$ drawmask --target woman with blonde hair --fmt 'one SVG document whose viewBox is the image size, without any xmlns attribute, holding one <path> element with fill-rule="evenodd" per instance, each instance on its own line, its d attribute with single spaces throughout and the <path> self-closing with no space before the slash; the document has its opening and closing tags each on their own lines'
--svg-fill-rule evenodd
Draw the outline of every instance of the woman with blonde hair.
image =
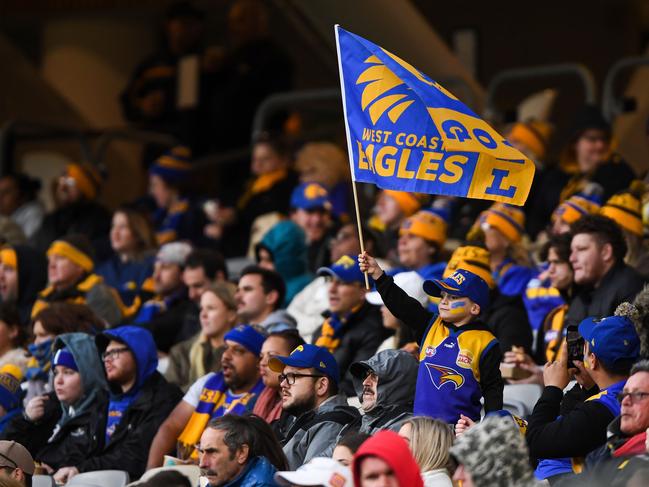
<svg viewBox="0 0 649 487">
<path fill-rule="evenodd" d="M 210 372 L 218 372 L 221 368 L 221 357 L 225 348 L 224 335 L 237 323 L 235 291 L 234 286 L 229 283 L 217 282 L 208 287 L 201 296 L 200 303 L 200 319 L 201 331 L 195 336 L 172 347 L 170 351 L 169 365 L 165 375 L 168 381 L 177 384 L 184 391 L 199 378 Z"/>
<path fill-rule="evenodd" d="M 452 487 L 449 466 L 449 450 L 453 443 L 454 435 L 449 425 L 439 420 L 426 417 L 415 417 L 405 420 L 398 434 L 408 442 L 413 455 L 420 469 L 425 487 Z"/>
</svg>

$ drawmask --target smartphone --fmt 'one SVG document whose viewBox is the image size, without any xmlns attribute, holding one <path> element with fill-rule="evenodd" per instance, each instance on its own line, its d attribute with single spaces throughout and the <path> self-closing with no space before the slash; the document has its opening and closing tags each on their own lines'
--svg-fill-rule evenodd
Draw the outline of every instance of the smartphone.
<svg viewBox="0 0 649 487">
<path fill-rule="evenodd" d="M 583 361 L 583 354 L 584 340 L 579 333 L 577 326 L 572 325 L 567 327 L 566 333 L 567 349 L 568 350 L 567 363 L 567 368 L 576 368 L 573 361 Z"/>
</svg>

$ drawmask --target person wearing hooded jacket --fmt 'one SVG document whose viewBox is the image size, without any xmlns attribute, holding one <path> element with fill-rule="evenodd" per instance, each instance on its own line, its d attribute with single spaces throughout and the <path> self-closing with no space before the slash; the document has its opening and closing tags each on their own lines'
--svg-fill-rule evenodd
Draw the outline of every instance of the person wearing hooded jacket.
<svg viewBox="0 0 649 487">
<path fill-rule="evenodd" d="M 352 464 L 354 483 L 355 487 L 368 487 L 375 484 L 368 481 L 377 477 L 385 478 L 387 485 L 402 487 L 420 487 L 424 486 L 418 466 L 405 440 L 393 431 L 385 430 L 379 432 L 363 443 L 354 456 Z"/>
<path fill-rule="evenodd" d="M 373 434 L 382 429 L 389 429 L 397 432 L 403 421 L 412 416 L 416 382 L 419 364 L 412 354 L 401 350 L 384 350 L 367 360 L 353 363 L 350 368 L 353 381 L 364 415 L 359 419 L 359 423 L 352 424 L 349 428 L 358 426 L 361 433 Z"/>
<path fill-rule="evenodd" d="M 454 482 L 462 482 L 463 487 L 530 487 L 544 485 L 535 481 L 529 462 L 528 450 L 524 438 L 515 422 L 510 417 L 488 416 L 484 420 L 468 430 L 456 439 L 455 443 L 450 449 L 450 453 L 459 465 L 453 477 Z"/>
<path fill-rule="evenodd" d="M 144 473 L 149 447 L 160 426 L 183 396 L 178 387 L 167 382 L 157 370 L 158 362 L 155 343 L 151 334 L 148 330 L 135 326 L 125 326 L 106 331 L 95 338 L 97 348 L 103 359 L 110 392 L 108 404 L 103 410 L 102 448 L 85 457 L 82 461 L 66 463 L 67 467 L 60 469 L 53 477 L 59 482 L 65 482 L 78 473 L 97 470 L 117 469 L 127 471 L 132 478 L 138 478 Z"/>
<path fill-rule="evenodd" d="M 261 241 L 255 248 L 257 260 L 260 266 L 278 272 L 284 280 L 286 285 L 286 294 L 284 300 L 283 307 L 288 306 L 296 294 L 309 284 L 314 277 L 308 270 L 307 244 L 304 231 L 294 222 L 287 220 L 276 224 L 265 234 Z"/>
<path fill-rule="evenodd" d="M 25 325 L 29 323 L 33 306 L 38 294 L 47 285 L 47 261 L 44 255 L 31 247 L 24 245 L 14 245 L 0 250 L 0 294 L 3 302 L 15 303 L 19 313 L 21 324 Z"/>
<path fill-rule="evenodd" d="M 69 333 L 58 336 L 53 344 L 54 392 L 33 398 L 27 405 L 24 415 L 16 416 L 3 432 L 2 439 L 18 441 L 28 449 L 36 461 L 41 462 L 49 472 L 54 471 L 62 466 L 79 463 L 99 450 L 103 444 L 103 433 L 100 426 L 104 421 L 106 398 L 106 384 L 100 359 L 93 338 L 86 333 Z M 72 394 L 66 384 L 70 379 L 80 386 Z"/>
</svg>

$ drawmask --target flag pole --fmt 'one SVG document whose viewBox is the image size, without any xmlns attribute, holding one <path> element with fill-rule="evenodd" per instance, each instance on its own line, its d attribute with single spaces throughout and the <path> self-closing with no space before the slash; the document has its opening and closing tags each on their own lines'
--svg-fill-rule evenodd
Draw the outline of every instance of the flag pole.
<svg viewBox="0 0 649 487">
<path fill-rule="evenodd" d="M 343 107 L 343 117 L 345 120 L 345 125 L 349 159 L 355 209 L 361 254 L 365 252 L 360 213 L 354 169 L 353 154 L 349 126 L 346 117 L 346 102 L 344 81 L 340 48 L 339 29 L 339 25 L 335 23 L 334 30 L 338 62 L 340 83 L 341 83 L 341 95 Z M 370 290 L 369 281 L 367 272 L 364 272 L 365 286 L 367 290 Z"/>
<path fill-rule="evenodd" d="M 352 184 L 354 201 L 356 216 L 357 226 L 359 238 L 360 248 L 362 255 L 365 251 L 362 231 L 361 218 L 360 212 L 357 192 L 356 181 L 352 178 Z M 368 275 L 367 271 L 364 272 L 365 285 L 366 289 L 370 290 Z"/>
</svg>

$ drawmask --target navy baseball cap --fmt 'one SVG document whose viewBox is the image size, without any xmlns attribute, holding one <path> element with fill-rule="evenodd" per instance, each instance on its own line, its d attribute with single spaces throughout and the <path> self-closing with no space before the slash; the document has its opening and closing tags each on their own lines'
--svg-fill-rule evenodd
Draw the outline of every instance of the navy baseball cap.
<svg viewBox="0 0 649 487">
<path fill-rule="evenodd" d="M 318 183 L 302 183 L 295 188 L 292 193 L 290 203 L 290 208 L 309 210 L 318 209 L 331 210 L 332 206 L 329 200 L 328 190 L 325 187 Z"/>
<path fill-rule="evenodd" d="M 352 282 L 364 283 L 364 275 L 360 268 L 357 260 L 354 256 L 348 255 L 344 255 L 337 260 L 332 266 L 319 268 L 317 272 L 318 276 L 328 276 L 336 278 L 341 281 L 347 283 L 354 283 Z"/>
<path fill-rule="evenodd" d="M 286 366 L 301 368 L 312 368 L 328 376 L 337 383 L 339 382 L 339 369 L 335 358 L 326 348 L 320 347 L 310 344 L 303 344 L 294 349 L 288 357 L 276 356 L 269 360 L 269 368 L 275 372 L 281 373 Z"/>
<path fill-rule="evenodd" d="M 639 357 L 640 351 L 640 341 L 633 323 L 627 318 L 623 316 L 611 316 L 599 320 L 595 318 L 591 317 L 585 319 L 579 324 L 578 329 L 579 333 L 589 344 L 590 351 L 594 353 L 604 364 L 614 365 L 619 361 L 625 360 L 634 361 Z"/>
<path fill-rule="evenodd" d="M 424 291 L 431 296 L 438 297 L 442 291 L 454 296 L 469 298 L 480 306 L 481 311 L 485 311 L 489 304 L 489 287 L 485 281 L 476 274 L 464 269 L 458 269 L 446 279 L 435 279 L 425 281 L 423 285 Z"/>
<path fill-rule="evenodd" d="M 243 346 L 252 353 L 257 356 L 260 356 L 261 348 L 266 338 L 263 334 L 258 331 L 253 327 L 249 325 L 239 325 L 229 331 L 224 335 L 224 339 L 238 343 Z"/>
</svg>

